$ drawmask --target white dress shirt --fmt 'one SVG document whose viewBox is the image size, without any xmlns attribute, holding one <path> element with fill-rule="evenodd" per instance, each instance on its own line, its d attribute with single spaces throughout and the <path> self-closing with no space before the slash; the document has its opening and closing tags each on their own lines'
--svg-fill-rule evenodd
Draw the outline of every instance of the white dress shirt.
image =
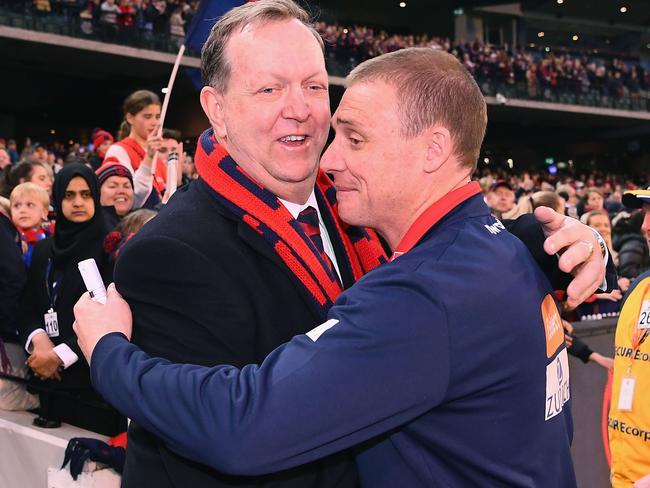
<svg viewBox="0 0 650 488">
<path fill-rule="evenodd" d="M 278 198 L 285 207 L 290 212 L 294 219 L 297 219 L 301 211 L 302 211 L 308 207 L 313 207 L 317 211 L 319 222 L 319 227 L 324 250 L 327 255 L 330 259 L 337 274 L 340 281 L 340 273 L 337 260 L 334 251 L 329 234 L 324 224 L 313 189 L 307 201 L 301 205 Z"/>
</svg>

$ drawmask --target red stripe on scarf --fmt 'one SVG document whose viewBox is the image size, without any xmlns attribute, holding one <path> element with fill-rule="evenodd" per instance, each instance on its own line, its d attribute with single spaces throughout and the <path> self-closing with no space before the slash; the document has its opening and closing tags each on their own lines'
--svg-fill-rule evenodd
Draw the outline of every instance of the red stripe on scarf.
<svg viewBox="0 0 650 488">
<path fill-rule="evenodd" d="M 289 211 L 273 196 L 278 208 L 274 209 L 268 203 L 249 191 L 226 170 L 221 163 L 227 158 L 231 160 L 226 150 L 215 142 L 211 129 L 200 137 L 195 159 L 196 168 L 199 174 L 217 194 L 241 210 L 243 222 L 263 236 L 262 222 L 273 234 L 264 237 L 278 239 L 273 244 L 274 250 L 314 299 L 321 307 L 321 312 L 326 312 L 342 291 L 340 284 L 309 239 L 302 235 L 303 229 L 297 225 L 298 231 L 292 226 L 293 218 Z M 355 280 L 381 263 L 386 257 L 374 232 L 369 231 L 369 239 L 363 239 L 353 244 L 346 232 L 348 226 L 339 221 L 335 204 L 331 206 L 324 194 L 333 184 L 323 172 L 318 173 L 316 191 L 321 192 L 327 209 L 335 223 L 337 232 L 347 254 L 346 258 Z M 240 172 L 242 176 L 262 189 L 241 167 L 235 165 L 235 171 Z M 203 148 L 203 141 L 208 147 Z"/>
<path fill-rule="evenodd" d="M 275 211 L 265 203 L 256 198 L 250 198 L 250 193 L 246 192 L 237 181 L 221 168 L 219 164 L 228 154 L 223 147 L 215 144 L 215 149 L 209 157 L 203 158 L 201 153 L 205 154 L 199 144 L 195 161 L 198 172 L 215 191 L 253 217 L 269 226 L 300 258 L 309 272 L 314 275 L 315 280 L 306 280 L 305 275 L 301 267 L 296 267 L 298 261 L 294 259 L 288 259 L 286 254 L 280 254 L 284 261 L 321 305 L 324 299 L 319 296 L 324 293 L 330 302 L 334 302 L 342 290 L 337 281 L 332 279 L 318 257 L 289 223 L 293 218 L 289 211 L 281 203 Z M 239 165 L 237 169 L 250 180 L 254 181 Z M 322 290 L 318 294 L 314 293 L 314 285 Z"/>
</svg>

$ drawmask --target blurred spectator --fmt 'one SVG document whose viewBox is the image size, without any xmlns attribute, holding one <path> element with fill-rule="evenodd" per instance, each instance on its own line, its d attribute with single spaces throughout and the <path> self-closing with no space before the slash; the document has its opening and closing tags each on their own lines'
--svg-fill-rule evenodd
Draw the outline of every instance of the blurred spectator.
<svg viewBox="0 0 650 488">
<path fill-rule="evenodd" d="M 174 7 L 171 15 L 169 19 L 170 31 L 171 37 L 173 42 L 179 47 L 184 42 L 185 34 L 185 27 L 184 29 L 185 21 L 182 15 L 182 10 L 180 6 Z"/>
<path fill-rule="evenodd" d="M 491 210 L 495 217 L 500 218 L 512 210 L 515 204 L 515 195 L 512 187 L 508 181 L 504 180 L 499 180 L 492 184 L 486 198 L 487 205 Z"/>
<path fill-rule="evenodd" d="M 583 200 L 582 212 L 579 212 L 580 215 L 587 212 L 598 211 L 602 211 L 604 208 L 604 200 L 602 192 L 596 188 L 589 188 Z"/>
<path fill-rule="evenodd" d="M 153 159 L 156 151 L 162 145 L 162 137 L 158 137 L 158 132 L 161 104 L 157 95 L 147 90 L 139 90 L 128 96 L 123 104 L 124 119 L 120 128 L 120 140 L 108 148 L 104 163 L 119 163 L 131 171 L 133 175 L 134 191 L 134 208 L 152 208 L 160 202 L 160 197 L 153 187 Z"/>
<path fill-rule="evenodd" d="M 10 157 L 11 163 L 12 164 L 13 164 L 17 163 L 19 159 L 19 155 L 17 151 L 17 147 L 16 142 L 14 139 L 9 139 L 6 149 Z"/>
<path fill-rule="evenodd" d="M 0 340 L 9 341 L 18 341 L 18 307 L 26 282 L 26 272 L 22 257 L 21 240 L 18 232 L 10 220 L 9 215 L 5 213 L 0 204 Z"/>
<path fill-rule="evenodd" d="M 182 175 L 183 173 L 182 181 L 182 185 L 188 184 L 194 179 L 198 178 L 198 173 L 195 166 L 193 158 L 190 154 L 186 154 L 182 166 Z"/>
<path fill-rule="evenodd" d="M 87 158 L 85 158 L 95 172 L 102 164 L 108 149 L 114 142 L 114 138 L 109 132 L 99 129 L 92 133 L 94 151 L 88 154 Z"/>
<path fill-rule="evenodd" d="M 114 40 L 117 32 L 117 23 L 118 15 L 120 12 L 120 7 L 115 2 L 115 0 L 105 0 L 101 5 L 100 10 L 101 12 L 100 21 L 103 28 L 105 38 L 110 42 Z"/>
<path fill-rule="evenodd" d="M 597 293 L 578 307 L 578 313 L 581 315 L 609 314 L 618 312 L 620 308 L 619 302 L 623 297 L 621 289 L 614 289 L 611 293 Z M 603 238 L 615 264 L 618 264 L 618 255 L 613 249 L 612 242 L 611 225 L 609 216 L 605 210 L 593 210 L 583 214 L 580 220 L 585 224 L 596 230 Z M 626 282 L 624 286 L 630 285 Z"/>
<path fill-rule="evenodd" d="M 125 167 L 117 163 L 106 163 L 97 170 L 96 173 L 100 189 L 100 202 L 104 210 L 108 229 L 113 229 L 119 224 L 120 220 L 132 210 L 134 201 L 133 182 L 132 176 L 129 170 Z"/>
<path fill-rule="evenodd" d="M 165 193 L 167 181 L 167 161 L 170 154 L 174 153 L 178 154 L 176 170 L 177 181 L 176 183 L 177 187 L 181 185 L 182 181 L 182 175 L 184 158 L 183 145 L 181 141 L 181 132 L 167 128 L 163 130 L 162 139 L 162 143 L 157 151 L 158 156 L 155 163 L 154 178 L 153 186 L 161 195 Z"/>
<path fill-rule="evenodd" d="M 53 236 L 38 243 L 34 250 L 22 307 L 22 338 L 29 356 L 27 363 L 34 374 L 33 388 L 41 392 L 41 415 L 51 420 L 62 421 L 108 435 L 114 435 L 124 430 L 119 414 L 103 402 L 91 388 L 87 363 L 78 347 L 72 328 L 74 304 L 86 290 L 77 267 L 79 261 L 94 257 L 106 285 L 112 281 L 112 269 L 101 247 L 106 232 L 100 207 L 97 180 L 91 169 L 84 165 L 74 163 L 65 166 L 57 176 L 54 189 L 54 201 L 58 215 L 57 223 Z"/>
<path fill-rule="evenodd" d="M 9 171 L 4 171 L 4 179 L 0 183 L 0 195 L 8 198 L 13 189 L 20 183 L 29 182 L 35 183 L 43 188 L 51 195 L 52 189 L 52 179 L 51 172 L 44 165 L 37 162 L 25 161 L 12 167 L 8 167 Z"/>
<path fill-rule="evenodd" d="M 650 236 L 644 236 L 642 232 L 642 226 L 644 218 L 644 213 L 640 209 L 629 214 L 627 213 L 622 213 L 614 219 L 613 232 L 613 249 L 618 252 L 618 267 L 617 269 L 619 276 L 632 280 L 650 268 L 650 258 L 648 248 L 648 242 L 650 242 Z"/>
<path fill-rule="evenodd" d="M 606 210 L 603 209 L 599 210 L 592 210 L 582 216 L 580 220 L 585 224 L 596 230 L 603 238 L 613 259 L 615 264 L 618 264 L 618 253 L 613 249 L 612 240 L 612 230 L 609 216 Z"/>
<path fill-rule="evenodd" d="M 157 215 L 156 211 L 148 209 L 140 209 L 132 212 L 123 218 L 118 224 L 115 230 L 109 233 L 104 240 L 104 250 L 111 260 L 114 265 L 117 260 L 121 249 L 143 226 Z"/>
<path fill-rule="evenodd" d="M 7 167 L 11 166 L 11 159 L 9 154 L 7 150 L 1 147 L 0 152 L 0 172 L 6 168 Z"/>
<path fill-rule="evenodd" d="M 23 259 L 26 266 L 30 267 L 33 248 L 38 242 L 52 235 L 53 225 L 47 221 L 50 201 L 49 196 L 45 190 L 39 186 L 29 182 L 20 184 L 14 188 L 10 195 L 11 215 L 11 219 L 16 228 L 20 233 L 23 244 Z"/>
</svg>

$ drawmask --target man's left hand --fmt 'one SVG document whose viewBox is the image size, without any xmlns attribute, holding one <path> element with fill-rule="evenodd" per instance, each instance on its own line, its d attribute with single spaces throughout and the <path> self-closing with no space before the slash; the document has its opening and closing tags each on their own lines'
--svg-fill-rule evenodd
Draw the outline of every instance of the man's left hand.
<svg viewBox="0 0 650 488">
<path fill-rule="evenodd" d="M 130 340 L 132 329 L 132 318 L 131 311 L 127 303 L 116 290 L 115 285 L 111 284 L 107 290 L 106 304 L 99 303 L 92 300 L 87 292 L 80 298 L 74 308 L 75 322 L 73 328 L 78 338 L 78 343 L 89 365 L 90 364 L 92 353 L 98 341 L 105 335 L 112 332 L 119 332 L 123 334 Z"/>
<path fill-rule="evenodd" d="M 544 248 L 547 253 L 552 255 L 562 251 L 558 264 L 561 271 L 574 274 L 574 278 L 567 288 L 567 306 L 574 308 L 595 292 L 604 280 L 606 268 L 600 250 L 600 245 L 591 228 L 573 218 L 562 215 L 547 207 L 538 207 L 535 211 L 535 216 L 541 225 L 546 237 Z"/>
</svg>

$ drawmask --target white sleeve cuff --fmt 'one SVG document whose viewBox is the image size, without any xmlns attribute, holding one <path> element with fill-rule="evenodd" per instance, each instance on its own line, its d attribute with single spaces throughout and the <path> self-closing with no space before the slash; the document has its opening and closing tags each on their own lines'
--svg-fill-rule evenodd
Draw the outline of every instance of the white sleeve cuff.
<svg viewBox="0 0 650 488">
<path fill-rule="evenodd" d="M 77 354 L 66 344 L 59 344 L 53 348 L 53 350 L 61 360 L 63 363 L 63 368 L 66 369 L 77 362 L 79 358 Z"/>
<path fill-rule="evenodd" d="M 39 328 L 38 328 L 33 331 L 30 334 L 27 339 L 24 347 L 26 352 L 30 355 L 33 351 L 32 340 L 35 335 L 42 333 L 46 333 L 45 329 Z"/>
</svg>

